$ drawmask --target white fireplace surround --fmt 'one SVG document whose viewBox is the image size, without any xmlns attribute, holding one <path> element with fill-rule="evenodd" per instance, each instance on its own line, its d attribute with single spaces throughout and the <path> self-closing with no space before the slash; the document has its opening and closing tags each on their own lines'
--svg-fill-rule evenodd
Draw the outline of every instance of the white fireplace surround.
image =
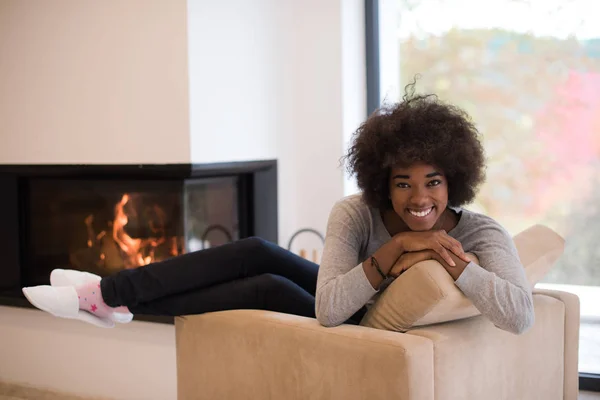
<svg viewBox="0 0 600 400">
<path fill-rule="evenodd" d="M 285 244 L 296 230 L 309 226 L 323 233 L 330 208 L 337 199 L 356 190 L 338 166 L 350 136 L 365 116 L 364 0 L 142 0 L 116 1 L 47 0 L 43 2 L 0 1 L 0 113 L 0 164 L 86 164 L 193 163 L 278 159 L 279 241 Z M 87 395 L 118 399 L 176 399 L 174 336 L 172 326 L 139 322 L 107 331 L 75 322 L 55 319 L 36 310 L 0 307 L 0 379 Z"/>
</svg>

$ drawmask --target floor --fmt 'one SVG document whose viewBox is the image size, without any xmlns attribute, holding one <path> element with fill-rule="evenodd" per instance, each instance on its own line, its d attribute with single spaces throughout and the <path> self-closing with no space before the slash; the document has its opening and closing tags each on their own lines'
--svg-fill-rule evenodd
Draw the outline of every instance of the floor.
<svg viewBox="0 0 600 400">
<path fill-rule="evenodd" d="M 73 396 L 62 393 L 47 391 L 8 384 L 0 382 L 0 400 L 108 400 L 110 399 L 105 399 L 86 397 Z M 600 392 L 595 393 L 593 392 L 585 392 L 581 391 L 579 396 L 579 400 L 600 400 Z"/>
<path fill-rule="evenodd" d="M 111 400 L 109 399 L 103 399 L 95 397 L 85 397 L 75 396 L 63 393 L 38 389 L 12 384 L 0 382 L 0 400 Z"/>
<path fill-rule="evenodd" d="M 599 400 L 600 398 L 600 392 L 585 392 L 581 391 L 579 395 L 579 400 Z"/>
</svg>

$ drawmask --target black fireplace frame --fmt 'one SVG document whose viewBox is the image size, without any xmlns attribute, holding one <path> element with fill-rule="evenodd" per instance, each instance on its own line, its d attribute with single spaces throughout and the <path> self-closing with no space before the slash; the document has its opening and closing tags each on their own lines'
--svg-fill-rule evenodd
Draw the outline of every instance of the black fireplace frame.
<svg viewBox="0 0 600 400">
<path fill-rule="evenodd" d="M 0 267 L 4 282 L 22 282 L 23 267 L 27 249 L 27 201 L 28 197 L 27 188 L 29 179 L 51 178 L 70 179 L 161 181 L 167 181 L 238 176 L 238 198 L 239 238 L 257 236 L 275 243 L 278 239 L 277 194 L 277 160 L 252 161 L 200 164 L 68 164 L 0 165 L 0 187 L 2 191 L 0 198 L 0 252 L 3 256 L 2 264 L 15 266 L 14 268 Z M 0 283 L 0 305 L 32 308 L 17 286 L 3 290 Z M 137 320 L 172 323 L 172 317 L 136 316 Z"/>
</svg>

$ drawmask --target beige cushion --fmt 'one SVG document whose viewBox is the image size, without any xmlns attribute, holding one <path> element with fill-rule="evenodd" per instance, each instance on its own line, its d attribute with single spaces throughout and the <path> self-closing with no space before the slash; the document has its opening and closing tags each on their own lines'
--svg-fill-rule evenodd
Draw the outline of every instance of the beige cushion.
<svg viewBox="0 0 600 400">
<path fill-rule="evenodd" d="M 456 287 L 452 278 L 437 261 L 429 260 L 414 265 L 391 284 L 380 296 L 361 321 L 361 325 L 376 328 L 403 332 L 413 327 L 461 319 L 480 314 L 467 297 Z M 520 233 L 513 238 L 526 272 L 527 277 L 532 287 L 543 278 L 564 250 L 564 241 L 557 233 L 544 226 L 536 225 Z M 476 262 L 475 256 L 469 255 Z"/>
<path fill-rule="evenodd" d="M 562 254 L 564 250 L 564 239 L 558 234 L 549 228 L 542 225 L 535 225 L 518 234 L 513 238 L 522 263 L 524 265 L 527 278 L 532 288 L 541 281 Z"/>
</svg>

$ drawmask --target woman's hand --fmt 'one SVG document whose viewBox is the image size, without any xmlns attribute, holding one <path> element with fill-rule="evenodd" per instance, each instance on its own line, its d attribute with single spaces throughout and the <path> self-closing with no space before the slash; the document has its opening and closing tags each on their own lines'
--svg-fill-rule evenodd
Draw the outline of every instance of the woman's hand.
<svg viewBox="0 0 600 400">
<path fill-rule="evenodd" d="M 390 271 L 388 275 L 396 278 L 402 274 L 405 271 L 417 263 L 428 260 L 436 260 L 441 263 L 441 256 L 433 250 L 425 250 L 405 253 L 399 258 Z"/>
<path fill-rule="evenodd" d="M 395 237 L 400 243 L 404 252 L 419 252 L 425 250 L 432 250 L 436 253 L 450 266 L 455 266 L 456 264 L 450 255 L 448 251 L 452 252 L 460 259 L 466 262 L 470 262 L 464 251 L 460 242 L 450 236 L 442 229 L 437 231 L 415 232 L 402 232 Z"/>
</svg>

